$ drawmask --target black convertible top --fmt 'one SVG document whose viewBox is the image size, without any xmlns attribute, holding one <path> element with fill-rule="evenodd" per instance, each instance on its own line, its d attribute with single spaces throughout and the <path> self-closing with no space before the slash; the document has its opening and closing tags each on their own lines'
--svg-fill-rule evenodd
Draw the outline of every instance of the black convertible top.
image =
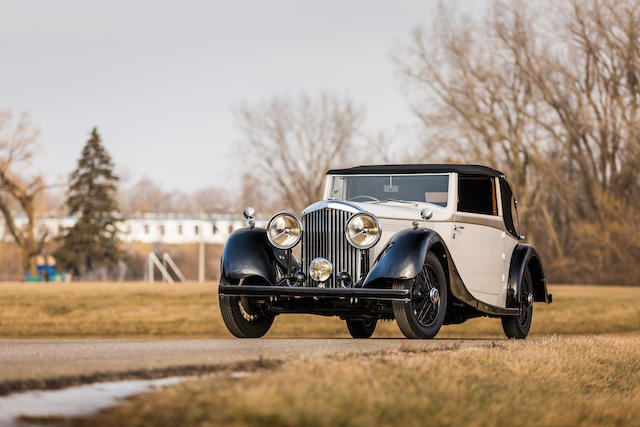
<svg viewBox="0 0 640 427">
<path fill-rule="evenodd" d="M 364 165 L 350 168 L 329 170 L 327 174 L 332 175 L 347 175 L 370 174 L 405 174 L 428 173 L 446 173 L 453 172 L 470 175 L 484 175 L 489 176 L 504 177 L 504 174 L 496 170 L 486 166 L 469 164 L 400 164 L 396 165 L 391 164 L 387 165 Z"/>
</svg>

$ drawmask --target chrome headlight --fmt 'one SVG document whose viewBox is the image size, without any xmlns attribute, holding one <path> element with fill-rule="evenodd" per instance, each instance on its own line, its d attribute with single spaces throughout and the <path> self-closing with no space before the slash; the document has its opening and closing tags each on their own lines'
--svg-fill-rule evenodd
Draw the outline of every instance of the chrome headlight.
<svg viewBox="0 0 640 427">
<path fill-rule="evenodd" d="M 279 249 L 289 249 L 295 246 L 300 240 L 302 233 L 302 225 L 298 217 L 291 213 L 287 212 L 280 212 L 272 217 L 269 222 L 267 228 L 267 235 L 268 239 L 272 245 Z"/>
<path fill-rule="evenodd" d="M 347 239 L 351 245 L 359 249 L 368 249 L 375 245 L 379 240 L 381 236 L 381 228 L 378 219 L 373 215 L 366 213 L 360 213 L 352 216 L 347 222 L 345 232 Z"/>
</svg>

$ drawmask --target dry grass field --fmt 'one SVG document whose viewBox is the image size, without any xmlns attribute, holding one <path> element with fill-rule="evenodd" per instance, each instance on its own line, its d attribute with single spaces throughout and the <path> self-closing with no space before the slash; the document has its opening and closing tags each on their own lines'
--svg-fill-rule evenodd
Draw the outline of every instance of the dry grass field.
<svg viewBox="0 0 640 427">
<path fill-rule="evenodd" d="M 189 382 L 134 398 L 125 404 L 73 422 L 79 425 L 278 425 L 282 426 L 379 425 L 636 425 L 640 415 L 640 287 L 551 286 L 555 302 L 550 305 L 535 304 L 532 335 L 526 341 L 480 340 L 470 348 L 453 345 L 442 350 L 417 351 L 398 342 L 397 350 L 338 357 L 291 361 L 258 371 L 244 378 L 214 377 Z M 215 283 L 198 284 L 86 283 L 60 284 L 1 283 L 0 338 L 51 337 L 230 337 L 220 318 Z M 349 337 L 345 326 L 339 319 L 300 315 L 279 316 L 267 337 Z M 503 338 L 499 320 L 480 318 L 458 325 L 445 326 L 438 337 L 481 338 Z M 383 322 L 373 337 L 401 337 L 395 322 Z"/>
<path fill-rule="evenodd" d="M 190 283 L 177 284 L 115 283 L 0 283 L 0 338 L 91 337 L 230 337 L 220 317 L 216 282 L 209 282 L 204 284 Z M 551 305 L 535 304 L 532 336 L 550 335 L 603 334 L 640 334 L 640 287 L 550 286 L 554 301 Z M 278 317 L 267 337 L 292 338 L 297 337 L 318 338 L 349 337 L 344 321 L 335 318 L 301 315 L 284 315 Z M 498 319 L 478 318 L 462 324 L 443 327 L 438 337 L 503 337 L 502 328 Z M 381 322 L 373 337 L 402 337 L 395 322 Z"/>
<path fill-rule="evenodd" d="M 489 347 L 451 348 L 438 351 L 415 351 L 399 346 L 399 350 L 356 356 L 292 361 L 272 370 L 264 370 L 239 379 L 226 377 L 199 380 L 135 398 L 122 406 L 75 422 L 82 426 L 220 425 L 243 426 L 261 425 L 280 426 L 364 426 L 387 425 L 410 426 L 434 425 L 467 426 L 522 425 L 571 426 L 582 425 L 637 425 L 640 415 L 640 338 L 625 336 L 587 337 L 583 336 L 561 337 L 556 336 L 518 341 L 500 341 Z"/>
<path fill-rule="evenodd" d="M 179 284 L 111 283 L 77 283 L 65 284 L 43 283 L 0 283 L 0 338 L 75 337 L 230 337 L 220 317 L 218 306 L 216 282 L 209 282 L 204 284 L 190 283 Z M 532 336 L 591 334 L 640 334 L 640 287 L 550 286 L 555 301 L 551 305 L 535 304 Z M 324 338 L 349 336 L 344 322 L 336 318 L 301 315 L 284 315 L 278 317 L 267 337 L 295 337 Z M 502 330 L 498 319 L 478 318 L 459 325 L 444 326 L 438 337 L 503 337 Z M 402 337 L 395 322 L 382 322 L 373 337 Z"/>
</svg>

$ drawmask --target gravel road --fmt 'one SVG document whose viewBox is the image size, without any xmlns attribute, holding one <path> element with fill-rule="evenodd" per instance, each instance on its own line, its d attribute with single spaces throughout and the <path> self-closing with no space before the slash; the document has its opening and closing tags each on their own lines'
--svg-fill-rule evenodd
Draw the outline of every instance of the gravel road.
<svg viewBox="0 0 640 427">
<path fill-rule="evenodd" d="M 0 339 L 0 383 L 28 380 L 53 379 L 63 377 L 87 375 L 104 372 L 116 373 L 137 370 L 156 370 L 180 366 L 215 365 L 262 360 L 281 360 L 378 351 L 396 349 L 444 349 L 453 347 L 484 347 L 498 340 L 429 340 L 421 341 L 398 339 L 353 340 L 349 339 L 134 339 Z"/>
</svg>

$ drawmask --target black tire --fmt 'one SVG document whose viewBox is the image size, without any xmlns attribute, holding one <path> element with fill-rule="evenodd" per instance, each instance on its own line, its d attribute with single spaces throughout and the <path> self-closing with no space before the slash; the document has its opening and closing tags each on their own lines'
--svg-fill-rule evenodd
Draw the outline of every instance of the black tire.
<svg viewBox="0 0 640 427">
<path fill-rule="evenodd" d="M 426 257 L 422 270 L 414 280 L 394 283 L 393 289 L 404 289 L 408 287 L 411 291 L 411 302 L 393 301 L 393 310 L 397 324 L 405 337 L 412 339 L 430 339 L 435 337 L 442 326 L 446 312 L 448 291 L 444 270 L 437 256 L 430 251 Z M 432 293 L 431 289 L 437 289 L 437 293 Z M 437 301 L 433 301 L 437 296 Z"/>
<path fill-rule="evenodd" d="M 366 319 L 362 320 L 358 319 L 351 319 L 346 321 L 347 327 L 350 333 L 353 338 L 370 338 L 375 330 L 377 323 L 377 319 Z"/>
<path fill-rule="evenodd" d="M 533 311 L 533 305 L 528 303 L 528 295 L 533 292 L 532 281 L 531 275 L 527 267 L 524 275 L 520 295 L 520 305 L 523 309 L 521 314 L 518 316 L 505 316 L 501 318 L 503 329 L 507 337 L 511 339 L 524 339 L 528 334 L 531 327 Z"/>
<path fill-rule="evenodd" d="M 239 338 L 259 338 L 265 335 L 272 325 L 274 318 L 273 314 L 264 313 L 259 306 L 256 305 L 251 298 L 231 296 L 219 296 L 220 308 L 223 320 L 229 331 L 235 336 Z"/>
</svg>

